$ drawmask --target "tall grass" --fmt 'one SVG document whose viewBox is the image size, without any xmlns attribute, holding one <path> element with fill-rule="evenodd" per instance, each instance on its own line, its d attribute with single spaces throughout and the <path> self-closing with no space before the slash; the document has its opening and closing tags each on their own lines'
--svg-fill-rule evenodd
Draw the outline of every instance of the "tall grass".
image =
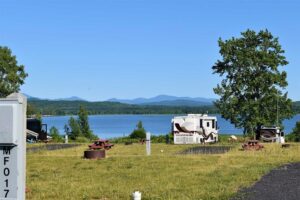
<svg viewBox="0 0 300 200">
<path fill-rule="evenodd" d="M 181 200 L 210 199 L 227 199 L 233 196 L 240 188 L 249 186 L 270 170 L 280 165 L 290 162 L 300 162 L 300 146 L 295 144 L 288 148 L 283 150 L 278 144 L 265 144 L 265 148 L 261 151 L 239 151 L 240 145 L 238 145 L 229 152 L 225 154 L 217 155 L 179 155 L 176 153 L 195 145 L 176 145 L 152 144 L 152 156 L 146 156 L 145 145 L 138 144 L 128 145 L 123 145 L 119 144 L 107 152 L 107 158 L 103 160 L 86 160 L 82 158 L 83 152 L 86 149 L 86 145 L 74 148 L 54 151 L 43 151 L 27 155 L 27 187 L 31 190 L 27 194 L 27 199 L 99 199 L 106 200 L 129 199 L 132 192 L 137 190 L 142 192 L 142 199 L 177 199 Z"/>
</svg>

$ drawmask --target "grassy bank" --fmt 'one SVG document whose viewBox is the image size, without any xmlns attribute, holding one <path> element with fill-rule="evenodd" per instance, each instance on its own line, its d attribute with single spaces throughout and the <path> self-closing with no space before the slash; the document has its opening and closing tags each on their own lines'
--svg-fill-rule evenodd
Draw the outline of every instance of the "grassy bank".
<svg viewBox="0 0 300 200">
<path fill-rule="evenodd" d="M 182 200 L 189 199 L 227 199 L 234 195 L 239 188 L 249 186 L 259 179 L 263 175 L 273 168 L 285 163 L 300 161 L 300 146 L 296 144 L 287 149 L 282 149 L 278 144 L 265 144 L 265 149 L 259 152 L 247 152 L 239 150 L 240 144 L 228 153 L 219 155 L 177 155 L 177 153 L 193 145 L 176 145 L 152 144 L 152 155 L 148 157 L 145 154 L 145 146 L 138 144 L 128 145 L 118 144 L 114 148 L 107 152 L 107 158 L 104 160 L 99 160 L 95 161 L 82 159 L 83 152 L 86 148 L 86 145 L 70 149 L 51 151 L 43 151 L 36 153 L 31 153 L 27 155 L 27 186 L 30 190 L 27 194 L 27 199 L 117 199 L 130 199 L 130 195 L 133 191 L 138 190 L 142 192 L 143 199 L 178 199 Z"/>
</svg>

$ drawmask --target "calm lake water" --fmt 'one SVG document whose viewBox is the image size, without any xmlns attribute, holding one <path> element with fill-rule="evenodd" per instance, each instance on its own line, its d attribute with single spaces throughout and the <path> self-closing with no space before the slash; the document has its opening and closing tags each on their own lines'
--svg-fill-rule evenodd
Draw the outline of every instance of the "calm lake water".
<svg viewBox="0 0 300 200">
<path fill-rule="evenodd" d="M 102 138 L 110 138 L 124 136 L 128 136 L 132 131 L 135 127 L 138 121 L 141 120 L 146 130 L 150 132 L 155 135 L 159 135 L 169 133 L 171 130 L 171 120 L 175 115 L 92 115 L 94 116 L 89 116 L 89 120 L 91 128 L 95 134 Z M 70 116 L 53 116 L 49 117 L 43 117 L 43 123 L 48 124 L 48 130 L 53 126 L 57 127 L 60 133 L 64 135 L 64 125 L 68 123 Z M 231 124 L 220 116 L 221 115 L 216 115 L 218 120 L 218 124 L 220 128 L 219 133 L 224 134 L 242 134 L 242 130 L 236 128 Z M 284 121 L 285 133 L 290 133 L 295 126 L 296 122 L 300 120 L 300 113 L 291 119 Z"/>
</svg>

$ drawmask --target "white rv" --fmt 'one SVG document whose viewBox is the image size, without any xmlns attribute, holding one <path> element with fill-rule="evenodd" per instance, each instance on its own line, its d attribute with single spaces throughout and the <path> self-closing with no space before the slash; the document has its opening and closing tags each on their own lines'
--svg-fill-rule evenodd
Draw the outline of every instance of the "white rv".
<svg viewBox="0 0 300 200">
<path fill-rule="evenodd" d="M 258 140 L 262 140 L 264 142 L 272 142 L 281 143 L 285 143 L 285 140 L 284 133 L 285 132 L 281 131 L 280 127 L 273 126 L 269 127 L 261 126 L 260 128 L 259 126 L 256 132 L 256 139 Z"/>
<path fill-rule="evenodd" d="M 209 116 L 205 114 L 189 114 L 186 116 L 177 116 L 172 119 L 172 132 L 174 136 L 174 144 L 189 144 L 208 143 L 217 142 L 218 140 L 218 135 L 217 118 L 214 116 Z"/>
</svg>

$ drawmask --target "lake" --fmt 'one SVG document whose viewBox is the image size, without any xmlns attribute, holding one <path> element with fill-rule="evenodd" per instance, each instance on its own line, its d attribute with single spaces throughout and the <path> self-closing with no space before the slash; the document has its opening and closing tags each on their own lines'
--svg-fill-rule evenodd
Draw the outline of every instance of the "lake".
<svg viewBox="0 0 300 200">
<path fill-rule="evenodd" d="M 175 116 L 179 115 L 93 115 L 89 117 L 89 122 L 92 130 L 95 134 L 101 138 L 111 138 L 115 137 L 128 136 L 136 126 L 136 125 L 139 120 L 143 122 L 145 129 L 155 135 L 168 134 L 171 130 L 171 119 Z M 43 117 L 43 123 L 46 123 L 48 126 L 48 132 L 53 125 L 59 130 L 60 134 L 64 134 L 64 125 L 68 123 L 70 116 L 51 116 L 47 117 Z M 242 129 L 237 129 L 231 124 L 220 116 L 221 115 L 216 115 L 218 120 L 218 124 L 220 128 L 219 133 L 224 134 L 242 134 Z M 296 122 L 300 120 L 300 113 L 291 119 L 284 121 L 285 133 L 290 133 L 295 126 Z"/>
</svg>

